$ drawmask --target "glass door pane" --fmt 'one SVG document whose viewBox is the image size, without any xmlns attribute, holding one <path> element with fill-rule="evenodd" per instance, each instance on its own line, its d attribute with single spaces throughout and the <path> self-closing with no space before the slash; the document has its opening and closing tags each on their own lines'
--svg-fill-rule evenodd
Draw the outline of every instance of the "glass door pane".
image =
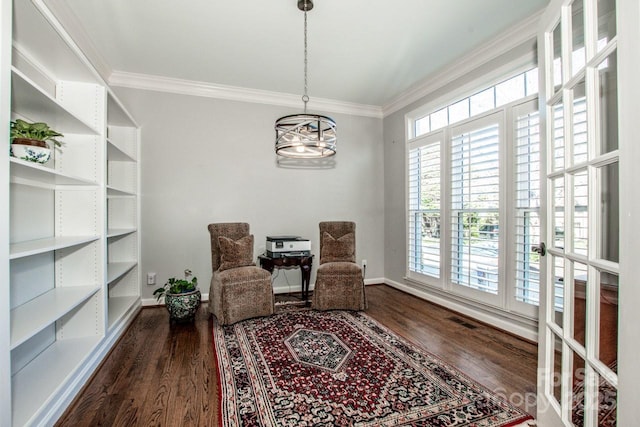
<svg viewBox="0 0 640 427">
<path fill-rule="evenodd" d="M 571 6 L 572 26 L 572 76 L 576 75 L 585 65 L 586 57 L 584 31 L 584 7 L 583 0 L 574 0 Z"/>
<path fill-rule="evenodd" d="M 598 348 L 599 360 L 614 372 L 617 372 L 618 329 L 618 276 L 614 274 L 600 271 L 599 274 L 599 285 L 600 289 L 599 296 L 599 344 Z"/>
<path fill-rule="evenodd" d="M 597 180 L 599 184 L 598 192 L 600 211 L 598 228 L 600 236 L 599 250 L 597 256 L 600 259 L 615 262 L 619 262 L 619 229 L 618 225 L 619 211 L 619 168 L 618 162 L 599 167 L 597 170 Z"/>
<path fill-rule="evenodd" d="M 588 392 L 588 385 L 586 381 L 585 361 L 578 355 L 572 352 L 573 356 L 573 369 L 571 373 L 572 382 L 571 383 L 571 421 L 575 427 L 583 427 L 585 424 L 585 393 Z"/>
<path fill-rule="evenodd" d="M 573 181 L 573 198 L 574 202 L 572 215 L 573 219 L 573 224 L 572 231 L 573 239 L 572 252 L 576 254 L 587 256 L 589 243 L 588 236 L 588 227 L 589 219 L 588 215 L 589 199 L 588 176 L 586 171 L 574 174 Z"/>
<path fill-rule="evenodd" d="M 597 49 L 598 51 L 602 50 L 611 39 L 617 34 L 616 21 L 616 0 L 598 0 L 596 5 L 597 9 L 597 18 L 598 32 L 597 36 L 598 44 Z"/>
<path fill-rule="evenodd" d="M 552 179 L 552 214 L 551 219 L 553 234 L 552 246 L 561 250 L 565 248 L 565 195 L 564 176 Z"/>
<path fill-rule="evenodd" d="M 552 142 L 553 150 L 553 156 L 552 163 L 554 171 L 564 168 L 565 151 L 564 140 L 564 111 L 563 104 L 559 103 L 553 107 L 552 113 L 553 121 L 553 138 Z"/>
<path fill-rule="evenodd" d="M 597 377 L 598 388 L 597 409 L 597 425 L 604 427 L 617 427 L 617 389 L 612 384 L 602 377 Z"/>
<path fill-rule="evenodd" d="M 554 91 L 561 87 L 563 78 L 562 59 L 562 39 L 561 35 L 562 29 L 561 23 L 559 22 L 554 29 L 551 35 L 551 45 L 553 46 L 551 66 L 551 74 L 553 79 L 552 83 L 552 87 L 554 87 Z"/>
<path fill-rule="evenodd" d="M 554 314 L 552 320 L 555 324 L 561 328 L 563 327 L 564 309 L 564 287 L 565 279 L 564 258 L 550 255 L 550 266 L 552 269 L 553 291 L 553 299 L 552 301 L 554 309 Z"/>
<path fill-rule="evenodd" d="M 553 340 L 553 352 L 551 362 L 553 369 L 549 371 L 554 373 L 551 382 L 552 390 L 552 394 L 558 406 L 562 401 L 561 395 L 563 381 L 562 364 L 562 340 L 557 334 L 552 334 Z"/>
<path fill-rule="evenodd" d="M 585 82 L 583 81 L 576 85 L 572 92 L 573 98 L 573 144 L 572 148 L 573 154 L 573 165 L 588 161 L 587 118 L 587 103 L 585 91 Z"/>
<path fill-rule="evenodd" d="M 586 342 L 585 332 L 586 334 L 587 304 L 588 287 L 587 270 L 586 265 L 580 263 L 574 262 L 572 274 L 573 276 L 572 297 L 570 300 L 572 304 L 572 318 L 573 328 L 572 326 L 573 337 L 578 343 L 584 347 Z"/>
<path fill-rule="evenodd" d="M 615 52 L 602 61 L 598 68 L 598 82 L 599 102 L 597 103 L 600 126 L 600 140 L 598 154 L 604 154 L 618 149 L 618 134 L 617 130 L 618 116 L 618 110 L 617 106 L 618 102 L 617 65 L 617 56 Z"/>
</svg>

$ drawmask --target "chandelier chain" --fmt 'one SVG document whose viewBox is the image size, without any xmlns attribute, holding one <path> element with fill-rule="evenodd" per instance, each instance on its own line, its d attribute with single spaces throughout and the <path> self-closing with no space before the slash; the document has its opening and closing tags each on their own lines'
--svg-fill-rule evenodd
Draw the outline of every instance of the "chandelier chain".
<svg viewBox="0 0 640 427">
<path fill-rule="evenodd" d="M 308 80 L 307 76 L 308 72 L 307 46 L 307 12 L 306 3 L 305 1 L 304 20 L 304 94 L 302 99 L 304 103 L 304 113 L 307 114 L 307 104 L 309 100 L 308 93 Z"/>
</svg>

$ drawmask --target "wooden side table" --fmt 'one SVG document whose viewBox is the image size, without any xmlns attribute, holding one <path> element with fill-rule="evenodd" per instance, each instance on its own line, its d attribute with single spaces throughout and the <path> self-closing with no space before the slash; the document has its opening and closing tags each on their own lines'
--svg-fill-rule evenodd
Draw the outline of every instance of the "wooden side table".
<svg viewBox="0 0 640 427">
<path fill-rule="evenodd" d="M 275 268 L 281 268 L 285 269 L 292 268 L 300 268 L 302 280 L 301 282 L 302 292 L 302 300 L 306 303 L 308 303 L 308 299 L 311 271 L 312 267 L 313 255 L 307 256 L 285 256 L 277 258 L 272 258 L 265 254 L 258 256 L 260 267 L 272 273 Z"/>
</svg>

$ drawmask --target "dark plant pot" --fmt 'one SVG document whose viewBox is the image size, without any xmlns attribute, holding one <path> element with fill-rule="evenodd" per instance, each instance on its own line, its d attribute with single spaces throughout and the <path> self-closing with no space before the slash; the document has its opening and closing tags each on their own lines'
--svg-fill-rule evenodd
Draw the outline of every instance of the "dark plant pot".
<svg viewBox="0 0 640 427">
<path fill-rule="evenodd" d="M 195 291 L 179 294 L 165 293 L 165 304 L 170 316 L 170 320 L 175 321 L 194 321 L 196 313 L 201 301 L 201 293 L 197 288 Z"/>
<path fill-rule="evenodd" d="M 45 163 L 51 158 L 51 151 L 46 142 L 43 141 L 25 138 L 14 138 L 11 144 L 11 156 L 24 160 L 39 163 Z"/>
</svg>

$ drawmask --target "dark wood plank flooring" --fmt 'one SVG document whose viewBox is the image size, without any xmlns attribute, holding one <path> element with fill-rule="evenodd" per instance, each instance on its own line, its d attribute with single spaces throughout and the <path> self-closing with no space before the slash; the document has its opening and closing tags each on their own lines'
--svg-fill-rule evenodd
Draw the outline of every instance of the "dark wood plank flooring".
<svg viewBox="0 0 640 427">
<path fill-rule="evenodd" d="M 194 324 L 169 324 L 165 307 L 144 308 L 88 384 L 57 423 L 58 426 L 217 426 L 217 412 L 218 390 L 212 339 L 212 322 L 203 303 Z M 367 286 L 368 308 L 367 313 L 390 329 L 461 370 L 465 374 L 506 398 L 535 416 L 537 346 L 450 311 L 384 285 Z"/>
</svg>

